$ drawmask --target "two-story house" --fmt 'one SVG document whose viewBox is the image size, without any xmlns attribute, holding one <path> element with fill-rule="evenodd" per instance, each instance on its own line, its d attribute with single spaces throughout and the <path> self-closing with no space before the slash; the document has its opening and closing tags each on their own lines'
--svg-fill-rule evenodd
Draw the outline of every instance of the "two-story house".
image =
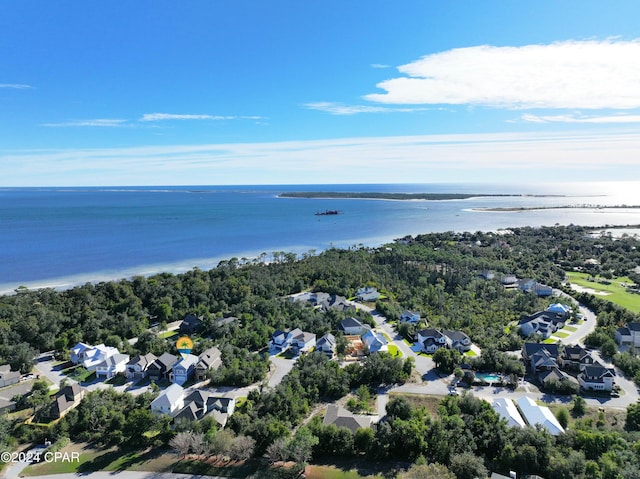
<svg viewBox="0 0 640 479">
<path fill-rule="evenodd" d="M 172 370 L 169 374 L 169 380 L 176 384 L 182 385 L 188 381 L 195 373 L 196 365 L 199 361 L 199 357 L 191 354 L 183 354 L 181 359 L 180 359 L 172 366 Z"/>
<path fill-rule="evenodd" d="M 197 381 L 202 381 L 206 379 L 208 371 L 218 369 L 222 364 L 221 352 L 217 347 L 212 347 L 202 352 L 199 356 L 199 359 L 196 365 L 195 373 Z"/>
<path fill-rule="evenodd" d="M 161 392 L 156 399 L 153 400 L 150 405 L 152 413 L 169 415 L 174 416 L 184 405 L 184 389 L 179 385 L 174 383 Z"/>
<path fill-rule="evenodd" d="M 174 364 L 178 362 L 179 358 L 169 353 L 164 353 L 150 364 L 147 369 L 147 374 L 151 381 L 156 381 L 167 380 Z"/>
<path fill-rule="evenodd" d="M 137 355 L 126 364 L 125 374 L 128 380 L 139 380 L 143 379 L 146 375 L 147 369 L 157 358 L 154 354 L 150 353 L 144 355 Z"/>
<path fill-rule="evenodd" d="M 418 332 L 417 337 L 417 342 L 421 349 L 423 351 L 430 354 L 433 353 L 442 347 L 449 347 L 450 343 L 450 339 L 441 332 L 436 329 L 431 328 L 427 328 Z"/>
</svg>

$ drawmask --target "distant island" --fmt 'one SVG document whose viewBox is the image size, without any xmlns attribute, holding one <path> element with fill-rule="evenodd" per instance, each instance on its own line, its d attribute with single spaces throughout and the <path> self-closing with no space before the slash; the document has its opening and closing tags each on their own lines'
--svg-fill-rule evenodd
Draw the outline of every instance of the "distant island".
<svg viewBox="0 0 640 479">
<path fill-rule="evenodd" d="M 469 194 L 447 193 L 392 193 L 370 192 L 286 192 L 280 194 L 279 197 L 288 198 L 307 198 L 330 199 L 373 199 L 396 200 L 456 200 L 467 199 L 475 197 L 536 197 L 559 196 L 557 195 L 535 195 L 513 194 Z"/>
<path fill-rule="evenodd" d="M 498 212 L 511 212 L 532 211 L 539 210 L 562 209 L 640 209 L 640 205 L 565 205 L 563 206 L 543 206 L 521 207 L 481 207 L 473 208 L 473 211 Z"/>
</svg>

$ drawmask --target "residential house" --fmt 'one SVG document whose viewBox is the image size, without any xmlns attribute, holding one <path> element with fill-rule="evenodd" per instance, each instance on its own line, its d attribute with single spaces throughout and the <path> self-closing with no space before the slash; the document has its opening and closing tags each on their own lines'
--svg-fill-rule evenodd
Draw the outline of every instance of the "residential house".
<svg viewBox="0 0 640 479">
<path fill-rule="evenodd" d="M 489 270 L 484 270 L 479 273 L 479 276 L 485 279 L 486 280 L 491 280 L 495 278 L 495 274 L 493 271 Z"/>
<path fill-rule="evenodd" d="M 53 419 L 57 419 L 61 418 L 80 403 L 85 394 L 85 391 L 79 384 L 75 383 L 70 385 L 65 386 L 56 393 L 54 401 L 50 410 L 49 416 Z"/>
<path fill-rule="evenodd" d="M 169 353 L 164 353 L 149 365 L 147 369 L 147 374 L 151 381 L 155 381 L 168 380 L 171 371 L 174 364 L 178 362 L 179 358 Z"/>
<path fill-rule="evenodd" d="M 538 376 L 538 379 L 543 386 L 548 387 L 551 383 L 558 382 L 568 382 L 577 384 L 576 379 L 568 375 L 556 367 L 547 370 L 541 371 Z"/>
<path fill-rule="evenodd" d="M 336 350 L 336 339 L 334 335 L 330 333 L 327 333 L 319 339 L 316 343 L 316 351 L 321 351 L 330 358 L 334 357 Z"/>
<path fill-rule="evenodd" d="M 222 364 L 221 353 L 219 349 L 215 347 L 211 347 L 200 354 L 196 366 L 195 372 L 197 381 L 202 381 L 206 379 L 208 370 L 218 369 Z"/>
<path fill-rule="evenodd" d="M 235 399 L 230 397 L 225 397 L 213 396 L 208 399 L 207 404 L 207 408 L 209 412 L 221 428 L 225 426 L 229 417 L 232 415 L 235 409 Z"/>
<path fill-rule="evenodd" d="M 15 410 L 16 408 L 16 402 L 0 397 L 0 414 L 2 414 L 10 412 Z"/>
<path fill-rule="evenodd" d="M 548 407 L 537 405 L 535 401 L 528 397 L 524 396 L 517 400 L 517 404 L 528 424 L 535 428 L 536 423 L 548 430 L 552 435 L 557 436 L 565 431 L 551 412 Z"/>
<path fill-rule="evenodd" d="M 291 338 L 289 334 L 285 332 L 280 330 L 276 330 L 273 334 L 269 345 L 269 349 L 273 350 L 277 353 L 284 351 L 289 348 L 290 344 Z"/>
<path fill-rule="evenodd" d="M 345 297 L 337 295 L 330 295 L 327 293 L 315 293 L 315 298 L 311 302 L 316 308 L 326 312 L 330 310 L 341 311 L 355 310 L 355 306 L 349 302 Z"/>
<path fill-rule="evenodd" d="M 290 337 L 290 342 L 292 350 L 298 354 L 307 352 L 311 350 L 316 344 L 316 335 L 312 333 L 301 331 L 298 327 L 289 333 Z"/>
<path fill-rule="evenodd" d="M 229 417 L 234 412 L 235 406 L 235 399 L 228 397 L 221 397 L 207 391 L 201 390 L 195 390 L 184 399 L 184 406 L 174 417 L 174 422 L 185 421 L 193 421 L 202 419 L 208 415 L 212 415 L 220 427 L 224 427 Z"/>
<path fill-rule="evenodd" d="M 438 349 L 442 347 L 448 347 L 450 343 L 449 338 L 439 331 L 431 328 L 427 328 L 418 332 L 417 337 L 417 341 L 423 351 L 430 354 L 435 352 Z"/>
<path fill-rule="evenodd" d="M 151 402 L 151 409 L 152 413 L 169 415 L 173 416 L 184 407 L 184 389 L 179 385 L 174 383 L 161 392 L 158 397 Z"/>
<path fill-rule="evenodd" d="M 501 277 L 500 282 L 505 288 L 514 288 L 518 287 L 518 280 L 516 276 L 512 274 L 506 274 Z"/>
<path fill-rule="evenodd" d="M 573 309 L 569 306 L 564 304 L 556 303 L 549 306 L 546 310 L 547 311 L 555 313 L 563 317 L 567 321 L 570 319 L 573 312 Z"/>
<path fill-rule="evenodd" d="M 125 354 L 117 353 L 107 358 L 95 368 L 97 378 L 103 378 L 108 379 L 113 378 L 116 374 L 125 372 L 127 364 L 130 360 L 130 356 Z"/>
<path fill-rule="evenodd" d="M 379 352 L 388 352 L 388 343 L 386 339 L 383 335 L 371 330 L 362 335 L 362 340 L 368 349 L 370 353 Z"/>
<path fill-rule="evenodd" d="M 106 346 L 103 344 L 99 344 L 83 351 L 80 364 L 89 371 L 96 371 L 96 368 L 110 357 L 119 354 L 118 348 Z"/>
<path fill-rule="evenodd" d="M 494 398 L 491 403 L 494 410 L 502 417 L 507 420 L 508 425 L 511 427 L 517 427 L 522 428 L 526 426 L 526 424 L 520 413 L 513 402 L 510 398 Z"/>
<path fill-rule="evenodd" d="M 84 358 L 84 352 L 88 350 L 93 348 L 93 346 L 85 343 L 80 342 L 73 346 L 70 350 L 70 359 L 73 364 L 79 364 Z"/>
<path fill-rule="evenodd" d="M 339 428 L 344 427 L 348 429 L 354 434 L 359 429 L 363 429 L 370 428 L 373 422 L 373 418 L 371 416 L 355 415 L 342 407 L 331 403 L 327 408 L 323 421 L 323 425 L 330 425 L 332 424 Z"/>
<path fill-rule="evenodd" d="M 11 371 L 11 367 L 8 363 L 4 365 L 0 366 L 0 387 L 3 387 L 18 383 L 20 379 L 21 375 L 20 371 Z"/>
<path fill-rule="evenodd" d="M 368 287 L 358 289 L 356 295 L 359 301 L 367 302 L 376 301 L 380 296 L 380 294 L 375 287 L 367 286 Z"/>
<path fill-rule="evenodd" d="M 533 293 L 540 297 L 551 296 L 553 292 L 552 288 L 546 285 L 540 283 L 530 278 L 518 280 L 517 284 L 520 290 Z"/>
<path fill-rule="evenodd" d="M 565 346 L 562 351 L 558 359 L 558 363 L 563 368 L 578 371 L 583 370 L 586 366 L 593 365 L 595 361 L 589 352 L 581 346 L 577 345 L 578 346 Z"/>
<path fill-rule="evenodd" d="M 624 345 L 631 346 L 635 348 L 640 348 L 640 322 L 629 322 L 623 327 L 619 328 L 616 332 L 616 340 L 620 345 Z"/>
<path fill-rule="evenodd" d="M 611 391 L 615 382 L 615 371 L 610 368 L 606 368 L 597 362 L 595 364 L 586 366 L 578 376 L 579 385 L 585 390 L 602 391 Z"/>
<path fill-rule="evenodd" d="M 420 313 L 407 310 L 404 310 L 400 317 L 400 322 L 407 322 L 412 324 L 416 324 L 421 321 L 420 320 L 421 318 Z"/>
<path fill-rule="evenodd" d="M 154 354 L 150 353 L 144 355 L 138 355 L 129 361 L 126 366 L 125 373 L 127 379 L 136 381 L 143 379 L 146 375 L 147 369 L 157 358 Z"/>
<path fill-rule="evenodd" d="M 169 374 L 169 380 L 173 383 L 182 385 L 188 381 L 195 372 L 199 357 L 191 354 L 183 354 L 181 358 L 172 366 L 172 370 Z"/>
<path fill-rule="evenodd" d="M 522 356 L 525 362 L 529 364 L 531 371 L 538 372 L 555 368 L 558 366 L 559 350 L 558 345 L 554 343 L 550 344 L 540 343 L 524 343 L 523 347 Z"/>
<path fill-rule="evenodd" d="M 564 327 L 567 318 L 564 314 L 547 310 L 537 312 L 532 315 L 523 317 L 518 324 L 520 332 L 523 336 L 527 337 L 533 334 L 538 334 L 546 339 L 551 336 L 551 334 Z"/>
<path fill-rule="evenodd" d="M 364 324 L 356 318 L 350 317 L 340 322 L 339 328 L 346 335 L 362 335 L 372 328 L 368 325 Z"/>
<path fill-rule="evenodd" d="M 463 353 L 470 350 L 472 343 L 468 335 L 463 332 L 459 331 L 449 331 L 445 330 L 443 333 L 448 339 L 449 347 L 457 350 L 461 353 Z"/>
<path fill-rule="evenodd" d="M 202 328 L 202 318 L 198 317 L 193 314 L 188 314 L 184 318 L 179 327 L 180 334 L 187 335 L 191 335 L 200 332 Z"/>
</svg>

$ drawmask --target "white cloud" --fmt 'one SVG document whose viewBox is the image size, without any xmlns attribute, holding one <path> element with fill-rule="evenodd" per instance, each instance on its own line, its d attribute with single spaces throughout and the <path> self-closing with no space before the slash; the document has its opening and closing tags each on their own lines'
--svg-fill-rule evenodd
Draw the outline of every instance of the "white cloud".
<svg viewBox="0 0 640 479">
<path fill-rule="evenodd" d="M 402 112 L 407 112 L 423 110 L 427 108 L 398 108 L 382 106 L 368 105 L 349 105 L 333 102 L 315 102 L 305 104 L 304 107 L 308 109 L 323 111 L 335 115 L 352 115 L 362 113 L 379 113 Z"/>
<path fill-rule="evenodd" d="M 553 123 L 557 122 L 568 123 L 584 123 L 607 124 L 634 123 L 640 123 L 640 115 L 623 115 L 595 116 L 587 117 L 583 116 L 565 115 L 538 115 L 526 114 L 521 116 L 522 120 L 527 122 L 542 123 Z"/>
<path fill-rule="evenodd" d="M 260 143 L 237 143 L 93 149 L 0 151 L 0 162 L 6 169 L 0 182 L 3 186 L 80 185 L 246 184 L 352 183 L 355 177 L 360 183 L 481 182 L 547 183 L 551 175 L 557 180 L 568 177 L 575 181 L 601 180 L 605 181 L 629 179 L 640 175 L 637 153 L 640 149 L 640 132 L 631 131 L 622 133 L 516 133 L 460 135 L 435 135 L 396 137 L 363 137 L 325 140 Z"/>
<path fill-rule="evenodd" d="M 535 108 L 627 109 L 640 107 L 640 70 L 635 59 L 640 58 L 640 40 L 624 41 L 612 39 L 600 41 L 567 41 L 544 45 L 529 45 L 518 47 L 502 47 L 486 45 L 455 49 L 429 55 L 398 68 L 402 76 L 381 82 L 377 86 L 386 92 L 366 95 L 366 100 L 388 104 L 446 104 L 477 105 L 516 109 Z"/>
<path fill-rule="evenodd" d="M 54 123 L 47 123 L 40 125 L 47 127 L 119 127 L 126 126 L 128 120 L 120 119 L 90 119 L 88 120 L 74 120 L 66 122 Z"/>
<path fill-rule="evenodd" d="M 138 120 L 144 122 L 155 121 L 178 120 L 230 120 L 238 118 L 234 116 L 216 116 L 205 114 L 179 114 L 157 113 L 151 113 L 149 114 L 145 114 Z"/>
<path fill-rule="evenodd" d="M 33 88 L 32 86 L 24 84 L 0 84 L 0 88 L 17 89 L 29 89 Z"/>
</svg>

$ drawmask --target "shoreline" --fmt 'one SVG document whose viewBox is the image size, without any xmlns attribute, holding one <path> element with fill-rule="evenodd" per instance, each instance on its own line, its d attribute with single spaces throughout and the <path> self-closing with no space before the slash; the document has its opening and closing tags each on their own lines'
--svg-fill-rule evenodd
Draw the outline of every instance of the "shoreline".
<svg viewBox="0 0 640 479">
<path fill-rule="evenodd" d="M 633 210 L 640 209 L 640 205 L 565 205 L 561 206 L 542 206 L 520 207 L 481 207 L 471 208 L 468 210 L 476 212 L 516 212 L 531 211 L 546 210 L 569 209 L 593 209 L 597 210 L 620 209 L 626 209 Z"/>
<path fill-rule="evenodd" d="M 308 245 L 301 245 L 277 248 L 270 248 L 269 252 L 262 250 L 232 254 L 226 254 L 214 257 L 186 259 L 174 263 L 142 264 L 119 270 L 106 270 L 86 272 L 60 277 L 54 277 L 18 282 L 8 282 L 0 283 L 0 296 L 8 296 L 17 294 L 17 290 L 23 287 L 31 291 L 43 289 L 53 289 L 57 291 L 65 291 L 88 283 L 93 284 L 112 281 L 129 280 L 137 276 L 149 277 L 158 274 L 167 273 L 176 275 L 185 273 L 196 268 L 207 271 L 215 268 L 222 262 L 236 258 L 241 265 L 256 262 L 267 264 L 273 262 L 273 252 L 295 253 L 297 259 L 307 253 L 319 254 L 330 248 L 343 249 L 358 245 L 375 248 L 391 243 L 403 237 L 396 235 L 392 237 L 381 236 L 364 240 L 351 240 L 332 243 L 321 248 Z M 640 229 L 640 224 L 627 224 L 625 225 L 606 225 L 602 226 L 581 225 L 585 228 L 598 232 L 609 230 Z M 485 231 L 497 233 L 507 228 Z M 414 236 L 427 233 L 411 233 L 407 236 Z M 265 259 L 259 258 L 266 254 Z"/>
</svg>

